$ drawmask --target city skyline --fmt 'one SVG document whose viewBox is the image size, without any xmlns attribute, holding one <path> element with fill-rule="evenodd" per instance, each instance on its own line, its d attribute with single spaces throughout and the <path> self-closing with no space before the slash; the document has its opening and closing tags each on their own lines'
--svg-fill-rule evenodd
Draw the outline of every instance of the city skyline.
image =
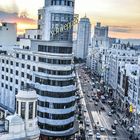
<svg viewBox="0 0 140 140">
<path fill-rule="evenodd" d="M 92 0 L 92 3 L 90 0 L 82 1 L 76 0 L 75 8 L 75 12 L 76 14 L 80 14 L 80 17 L 82 17 L 86 14 L 90 19 L 92 24 L 92 30 L 93 32 L 93 27 L 98 21 L 105 25 L 109 26 L 110 28 L 109 36 L 113 37 L 122 38 L 140 38 L 140 8 L 139 10 L 140 1 L 138 0 L 125 0 L 121 1 L 111 0 L 107 0 L 103 4 L 103 0 L 97 0 L 99 1 Z M 18 33 L 22 33 L 23 29 L 30 28 L 36 28 L 37 18 L 37 13 L 38 9 L 42 7 L 44 3 L 44 0 L 39 1 L 35 0 L 31 0 L 29 1 L 25 0 L 24 2 L 20 0 L 7 0 L 3 1 L 0 2 L 0 21 L 18 22 Z M 7 12 L 11 13 L 13 14 L 7 14 Z M 6 12 L 5 14 L 4 16 L 4 12 Z"/>
</svg>

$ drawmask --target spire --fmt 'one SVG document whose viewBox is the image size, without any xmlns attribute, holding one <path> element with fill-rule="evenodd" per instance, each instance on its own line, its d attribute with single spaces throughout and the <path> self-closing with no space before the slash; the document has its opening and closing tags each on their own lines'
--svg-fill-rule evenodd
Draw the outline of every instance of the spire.
<svg viewBox="0 0 140 140">
<path fill-rule="evenodd" d="M 85 14 L 84 18 L 87 18 L 86 13 Z"/>
</svg>

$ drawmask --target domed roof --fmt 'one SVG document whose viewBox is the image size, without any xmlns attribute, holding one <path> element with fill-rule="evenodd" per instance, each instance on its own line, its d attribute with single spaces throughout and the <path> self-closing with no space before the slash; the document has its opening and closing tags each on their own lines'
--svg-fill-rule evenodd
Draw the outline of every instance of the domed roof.
<svg viewBox="0 0 140 140">
<path fill-rule="evenodd" d="M 23 124 L 24 122 L 20 116 L 16 114 L 8 116 L 6 118 L 7 121 L 8 119 L 9 123 L 10 124 L 14 125 L 19 124 Z"/>
<path fill-rule="evenodd" d="M 16 98 L 20 98 L 29 99 L 37 99 L 37 95 L 35 90 L 31 89 L 24 89 L 20 90 L 16 96 Z"/>
</svg>

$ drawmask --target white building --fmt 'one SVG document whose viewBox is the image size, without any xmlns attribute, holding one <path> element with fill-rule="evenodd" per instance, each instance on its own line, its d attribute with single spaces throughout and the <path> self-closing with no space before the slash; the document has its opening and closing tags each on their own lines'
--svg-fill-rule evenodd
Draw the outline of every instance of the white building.
<svg viewBox="0 0 140 140">
<path fill-rule="evenodd" d="M 108 26 L 101 26 L 101 23 L 99 22 L 97 22 L 96 26 L 94 28 L 94 35 L 92 39 L 92 43 L 93 49 L 95 47 L 104 48 L 108 48 L 109 47 L 109 43 L 108 30 Z"/>
<path fill-rule="evenodd" d="M 117 84 L 118 72 L 119 64 L 120 62 L 131 63 L 136 64 L 138 61 L 138 55 L 136 51 L 134 50 L 130 50 L 129 48 L 125 48 L 127 47 L 123 44 L 115 44 L 111 46 L 113 47 L 109 49 L 106 55 L 106 62 L 107 62 L 106 64 L 108 68 L 109 73 L 108 78 L 108 84 L 112 86 L 111 87 L 115 90 L 117 89 Z"/>
<path fill-rule="evenodd" d="M 40 33 L 41 38 L 37 40 L 31 40 L 31 47 L 25 47 L 18 49 L 14 49 L 14 51 L 10 53 L 5 53 L 1 52 L 0 55 L 0 102 L 13 110 L 15 109 L 15 96 L 20 89 L 25 85 L 33 87 L 37 92 L 38 96 L 38 109 L 37 113 L 38 119 L 38 124 L 40 128 L 41 132 L 41 138 L 43 139 L 47 138 L 52 139 L 62 137 L 65 139 L 67 139 L 77 131 L 76 126 L 75 119 L 75 108 L 76 110 L 75 101 L 75 93 L 76 89 L 75 80 L 74 65 L 72 64 L 73 60 L 72 47 L 72 28 L 65 30 L 54 35 L 50 32 L 54 30 L 59 27 L 68 23 L 72 21 L 74 13 L 74 0 L 68 0 L 65 1 L 61 0 L 46 0 L 43 8 L 44 16 L 39 14 L 39 23 L 44 21 L 43 27 L 39 27 L 43 30 Z"/>
<path fill-rule="evenodd" d="M 34 90 L 30 90 L 24 89 L 25 90 L 20 90 L 16 97 L 17 101 L 16 106 L 16 112 L 14 115 L 10 115 L 5 118 L 3 122 L 1 119 L 0 123 L 1 123 L 0 129 L 0 133 L 1 137 L 0 138 L 3 140 L 14 140 L 18 139 L 23 140 L 39 140 L 40 132 L 39 128 L 37 124 L 37 95 L 35 91 Z"/>
<path fill-rule="evenodd" d="M 14 23 L 0 23 L 0 48 L 3 47 L 11 47 L 17 45 L 17 33 L 16 24 Z"/>
<path fill-rule="evenodd" d="M 128 71 L 128 82 L 129 82 L 128 86 L 129 84 L 128 89 L 128 100 L 127 100 L 130 106 L 131 104 L 133 107 L 133 113 L 136 114 L 140 114 L 140 95 L 139 91 L 140 83 L 139 78 L 140 80 L 140 65 L 133 65 L 135 64 L 131 65 L 133 64 L 129 65 L 131 64 L 128 65 L 127 63 L 126 68 Z"/>
<path fill-rule="evenodd" d="M 38 33 L 38 29 L 28 29 L 25 31 L 24 38 L 20 38 L 19 43 L 20 48 L 27 49 L 31 48 L 31 40 L 37 40 Z"/>
<path fill-rule="evenodd" d="M 96 26 L 94 28 L 94 34 L 92 40 L 92 50 L 88 55 L 87 62 L 88 64 L 91 63 L 91 68 L 92 72 L 100 76 L 102 76 L 103 70 L 105 66 L 106 68 L 105 63 L 105 53 L 109 47 L 109 42 L 108 31 L 108 27 L 106 26 L 101 26 L 101 23 L 98 22 Z"/>
<path fill-rule="evenodd" d="M 79 23 L 78 26 L 78 30 L 77 41 L 76 56 L 77 58 L 86 59 L 86 58 L 88 54 L 88 47 L 90 43 L 91 33 L 91 25 L 90 20 L 86 17 L 82 18 L 81 18 Z"/>
</svg>

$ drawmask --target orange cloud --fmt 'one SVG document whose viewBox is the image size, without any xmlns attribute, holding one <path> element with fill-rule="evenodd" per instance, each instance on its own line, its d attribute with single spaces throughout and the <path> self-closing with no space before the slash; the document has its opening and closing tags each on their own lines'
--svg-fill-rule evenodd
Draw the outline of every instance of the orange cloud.
<svg viewBox="0 0 140 140">
<path fill-rule="evenodd" d="M 25 16 L 18 16 L 18 15 L 17 13 L 13 13 L 1 12 L 0 10 L 0 21 L 2 22 L 17 23 L 17 33 L 19 34 L 23 34 L 25 31 L 25 29 L 32 29 L 37 28 L 37 21 L 33 19 L 29 18 Z"/>
</svg>

